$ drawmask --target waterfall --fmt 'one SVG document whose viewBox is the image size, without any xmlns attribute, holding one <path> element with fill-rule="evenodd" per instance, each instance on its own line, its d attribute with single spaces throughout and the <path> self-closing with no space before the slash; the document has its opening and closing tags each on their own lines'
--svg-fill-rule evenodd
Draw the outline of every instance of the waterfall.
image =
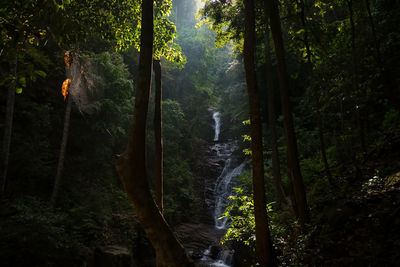
<svg viewBox="0 0 400 267">
<path fill-rule="evenodd" d="M 212 116 L 215 123 L 214 127 L 215 133 L 213 141 L 214 141 L 210 146 L 210 151 L 213 151 L 212 161 L 216 163 L 214 166 L 224 167 L 211 188 L 212 194 L 206 203 L 214 203 L 209 206 L 213 207 L 215 232 L 219 235 L 223 234 L 226 230 L 228 222 L 228 218 L 221 218 L 229 201 L 229 196 L 233 194 L 232 190 L 232 186 L 234 178 L 241 174 L 246 164 L 245 162 L 239 164 L 238 157 L 233 154 L 238 148 L 237 141 L 228 140 L 224 141 L 219 141 L 220 127 L 220 113 L 214 110 Z M 214 242 L 210 244 L 208 249 L 204 251 L 202 257 L 199 262 L 199 267 L 229 267 L 233 266 L 233 251 L 221 246 Z"/>
<path fill-rule="evenodd" d="M 225 166 L 219 178 L 218 178 L 214 193 L 215 195 L 215 209 L 214 213 L 215 225 L 217 229 L 225 229 L 228 218 L 226 217 L 219 219 L 223 214 L 225 209 L 228 202 L 228 198 L 232 193 L 232 184 L 231 182 L 233 178 L 239 175 L 242 171 L 246 163 L 244 162 L 232 170 L 231 167 L 231 159 L 228 159 L 225 164 Z"/>
<path fill-rule="evenodd" d="M 215 124 L 215 130 L 214 141 L 218 141 L 219 140 L 220 128 L 220 113 L 216 111 L 213 113 L 213 117 Z"/>
</svg>

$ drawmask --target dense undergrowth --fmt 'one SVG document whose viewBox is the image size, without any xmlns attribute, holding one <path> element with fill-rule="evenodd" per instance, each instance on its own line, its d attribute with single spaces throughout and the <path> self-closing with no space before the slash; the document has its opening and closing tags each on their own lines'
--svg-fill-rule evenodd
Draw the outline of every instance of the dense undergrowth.
<svg viewBox="0 0 400 267">
<path fill-rule="evenodd" d="M 308 190 L 308 196 L 312 220 L 303 232 L 291 208 L 289 196 L 284 203 L 270 202 L 267 207 L 273 244 L 279 261 L 280 266 L 395 266 L 399 259 L 400 237 L 397 230 L 400 226 L 399 213 L 400 172 L 399 155 L 398 149 L 400 144 L 399 134 L 400 128 L 393 120 L 390 130 L 384 132 L 357 172 L 352 171 L 355 166 L 349 165 L 345 167 L 350 170 L 344 176 L 340 167 L 332 168 L 332 172 L 335 178 L 332 185 L 325 179 L 316 180 L 311 172 L 305 172 L 305 179 Z M 235 250 L 235 266 L 255 266 L 255 237 L 252 194 L 251 193 L 251 174 L 247 172 L 241 175 L 236 182 L 235 194 L 230 197 L 231 203 L 226 210 L 225 214 L 231 221 L 229 228 L 222 241 L 223 244 Z M 272 178 L 266 173 L 267 183 L 266 188 L 269 201 L 274 200 L 273 185 Z M 317 170 L 321 168 L 313 159 L 303 159 L 303 167 Z"/>
</svg>

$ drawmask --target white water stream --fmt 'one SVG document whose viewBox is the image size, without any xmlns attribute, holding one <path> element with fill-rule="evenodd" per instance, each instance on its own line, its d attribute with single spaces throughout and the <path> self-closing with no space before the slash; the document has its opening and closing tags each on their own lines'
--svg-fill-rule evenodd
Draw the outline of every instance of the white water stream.
<svg viewBox="0 0 400 267">
<path fill-rule="evenodd" d="M 245 161 L 237 166 L 237 158 L 231 154 L 237 149 L 237 145 L 234 141 L 223 142 L 219 141 L 220 127 L 221 127 L 220 118 L 220 112 L 214 111 L 212 116 L 215 124 L 214 127 L 215 131 L 214 140 L 215 144 L 212 146 L 216 151 L 217 156 L 224 162 L 224 167 L 215 184 L 214 193 L 214 220 L 216 229 L 221 230 L 225 230 L 228 225 L 228 217 L 221 218 L 229 201 L 229 196 L 233 194 L 232 189 L 232 185 L 234 178 L 241 174 L 246 164 Z M 233 253 L 221 247 L 217 258 L 213 258 L 212 246 L 203 253 L 202 263 L 201 266 L 220 267 L 229 267 L 233 266 L 232 263 Z"/>
<path fill-rule="evenodd" d="M 227 217 L 221 218 L 228 203 L 228 198 L 232 193 L 232 179 L 239 175 L 242 171 L 246 163 L 244 162 L 239 165 L 232 170 L 231 163 L 232 159 L 228 159 L 225 163 L 225 167 L 217 181 L 214 193 L 215 195 L 215 208 L 214 213 L 215 225 L 217 229 L 226 229 L 228 219 Z"/>
<path fill-rule="evenodd" d="M 215 112 L 213 113 L 213 117 L 215 124 L 214 128 L 215 130 L 214 141 L 218 141 L 219 140 L 220 128 L 220 114 L 219 112 Z"/>
</svg>

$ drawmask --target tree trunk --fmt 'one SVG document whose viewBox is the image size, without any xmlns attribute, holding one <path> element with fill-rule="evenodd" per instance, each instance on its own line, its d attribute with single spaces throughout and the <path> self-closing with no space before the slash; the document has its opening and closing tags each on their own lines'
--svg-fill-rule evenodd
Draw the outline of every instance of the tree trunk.
<svg viewBox="0 0 400 267">
<path fill-rule="evenodd" d="M 301 23 L 303 27 L 304 31 L 304 43 L 306 50 L 306 54 L 307 62 L 308 67 L 311 67 L 312 62 L 311 57 L 311 51 L 308 39 L 308 31 L 306 27 L 305 9 L 305 5 L 304 0 L 300 0 L 298 3 L 300 7 L 299 15 L 300 17 Z"/>
<path fill-rule="evenodd" d="M 384 92 L 389 102 L 394 107 L 398 110 L 400 110 L 400 103 L 399 94 L 395 91 L 396 86 L 393 82 L 397 79 L 392 78 L 392 74 L 386 69 L 385 65 L 382 60 L 382 55 L 380 49 L 380 44 L 376 30 L 376 29 L 370 6 L 370 0 L 365 0 L 365 3 L 368 15 L 368 18 L 371 29 L 374 45 L 376 56 L 375 55 L 377 65 L 378 65 L 381 76 L 382 83 L 384 86 Z"/>
<path fill-rule="evenodd" d="M 355 109 L 355 116 L 360 142 L 362 153 L 365 158 L 367 151 L 366 147 L 364 127 L 364 123 L 361 117 L 360 106 L 356 91 L 358 82 L 358 63 L 356 45 L 356 32 L 354 19 L 353 0 L 348 0 L 347 2 L 349 10 L 349 17 L 351 29 L 351 37 L 352 59 L 352 88 L 356 96 Z M 369 116 L 366 116 L 366 120 L 367 118 Z"/>
<path fill-rule="evenodd" d="M 317 102 L 316 106 L 317 112 L 317 127 L 320 144 L 320 148 L 322 160 L 325 168 L 326 174 L 328 178 L 329 184 L 332 185 L 332 177 L 327 159 L 324 139 L 323 128 L 323 124 L 320 109 L 321 111 L 321 107 L 320 102 L 315 89 L 314 92 L 314 96 Z M 300 9 L 299 15 L 304 31 L 304 44 L 306 48 L 306 56 L 307 60 L 306 65 L 306 71 L 307 75 L 311 75 L 313 68 L 313 64 L 311 58 L 311 53 L 310 44 L 308 38 L 308 31 L 306 22 L 305 9 L 305 5 L 304 0 L 300 0 L 299 4 L 301 8 Z"/>
<path fill-rule="evenodd" d="M 142 19 L 138 82 L 136 93 L 133 123 L 131 130 L 127 147 L 124 153 L 118 157 L 116 164 L 116 168 L 130 200 L 135 208 L 136 214 L 140 222 L 155 250 L 157 266 L 194 266 L 194 264 L 186 254 L 183 247 L 176 238 L 162 215 L 152 197 L 149 187 L 147 178 L 145 151 L 146 123 L 151 83 L 153 37 L 153 0 L 142 0 Z"/>
<path fill-rule="evenodd" d="M 153 68 L 155 75 L 155 104 L 154 125 L 155 147 L 155 200 L 158 207 L 161 213 L 163 213 L 163 150 L 162 127 L 162 92 L 161 71 L 161 67 L 160 60 L 153 60 Z"/>
<path fill-rule="evenodd" d="M 69 128 L 70 121 L 70 117 L 72 105 L 73 100 L 71 95 L 68 96 L 68 97 L 64 121 L 63 134 L 61 143 L 58 163 L 56 176 L 54 185 L 51 197 L 50 204 L 51 209 L 54 209 L 55 205 L 56 199 L 57 198 L 60 185 L 65 158 L 66 149 L 67 145 Z M 67 70 L 67 78 L 71 78 L 69 70 Z"/>
<path fill-rule="evenodd" d="M 326 174 L 328 178 L 328 181 L 330 185 L 333 185 L 333 181 L 332 176 L 326 154 L 325 141 L 324 142 L 323 124 L 320 112 L 320 108 L 318 106 L 317 122 L 318 134 L 320 143 L 320 147 L 321 155 L 325 169 Z"/>
<path fill-rule="evenodd" d="M 282 186 L 280 169 L 278 148 L 277 141 L 276 124 L 276 120 L 274 100 L 274 94 L 273 77 L 271 56 L 270 45 L 270 39 L 268 27 L 268 22 L 267 20 L 265 39 L 265 55 L 266 67 L 267 89 L 268 117 L 269 126 L 270 134 L 271 134 L 270 139 L 272 154 L 272 165 L 274 181 L 275 187 L 279 202 L 281 204 L 286 200 L 284 191 Z"/>
<path fill-rule="evenodd" d="M 256 241 L 256 255 L 260 266 L 277 266 L 277 263 L 270 235 L 266 210 L 264 182 L 264 169 L 262 145 L 262 138 L 259 95 L 256 79 L 255 64 L 254 60 L 255 56 L 255 21 L 254 0 L 245 0 L 245 25 L 244 52 L 244 62 L 250 110 L 250 125 L 252 160 L 254 205 L 255 215 Z"/>
<path fill-rule="evenodd" d="M 17 53 L 11 67 L 11 72 L 13 75 L 13 81 L 8 88 L 7 102 L 6 107 L 6 113 L 4 130 L 3 143 L 2 163 L 3 169 L 2 177 L 1 194 L 3 195 L 5 192 L 7 181 L 7 176 L 9 160 L 10 148 L 12 131 L 13 117 L 15 100 L 15 96 L 17 83 L 17 73 L 18 57 L 18 53 Z"/>
<path fill-rule="evenodd" d="M 380 50 L 380 45 L 378 40 L 374 22 L 370 7 L 370 2 L 369 0 L 365 0 L 365 3 L 368 15 L 368 19 L 370 24 L 374 45 L 376 55 L 376 59 L 377 63 L 380 68 L 381 72 L 383 68 L 381 53 Z"/>
<path fill-rule="evenodd" d="M 286 143 L 287 149 L 287 157 L 290 176 L 292 182 L 298 211 L 299 221 L 302 227 L 309 221 L 309 212 L 307 203 L 305 190 L 299 164 L 296 138 L 291 110 L 291 106 L 289 96 L 289 79 L 286 67 L 285 58 L 285 54 L 283 42 L 278 8 L 275 0 L 266 0 L 272 33 L 275 47 L 275 51 L 278 63 L 282 110 L 284 119 Z"/>
</svg>

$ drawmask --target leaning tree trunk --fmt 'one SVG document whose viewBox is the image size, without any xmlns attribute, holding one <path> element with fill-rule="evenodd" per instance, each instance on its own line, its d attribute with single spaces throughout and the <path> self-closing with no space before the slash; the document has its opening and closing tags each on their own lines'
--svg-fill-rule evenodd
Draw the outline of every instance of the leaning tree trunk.
<svg viewBox="0 0 400 267">
<path fill-rule="evenodd" d="M 286 67 L 284 46 L 283 44 L 281 27 L 280 22 L 279 11 L 275 0 L 266 0 L 266 5 L 275 47 L 275 51 L 278 63 L 280 88 L 282 109 L 284 120 L 287 151 L 287 158 L 289 170 L 289 175 L 292 180 L 299 220 L 300 223 L 303 229 L 305 224 L 309 221 L 309 212 L 306 198 L 306 194 L 300 169 L 298 157 L 297 143 L 296 139 L 291 110 L 291 106 L 289 96 L 289 79 Z"/>
<path fill-rule="evenodd" d="M 161 213 L 163 213 L 163 150 L 162 127 L 162 92 L 161 71 L 161 67 L 160 60 L 153 60 L 153 68 L 155 75 L 155 104 L 154 125 L 155 147 L 155 200 L 158 207 Z"/>
<path fill-rule="evenodd" d="M 254 207 L 255 213 L 256 247 L 257 260 L 261 266 L 277 266 L 277 262 L 270 235 L 266 208 L 264 182 L 264 169 L 262 145 L 262 137 L 259 95 L 256 79 L 255 64 L 254 60 L 255 56 L 255 21 L 254 0 L 245 0 L 245 22 L 244 53 L 244 62 L 250 110 L 250 129 L 251 139 L 253 182 Z"/>
<path fill-rule="evenodd" d="M 69 128 L 70 122 L 70 117 L 73 99 L 70 93 L 67 97 L 68 98 L 67 103 L 64 120 L 63 132 L 58 162 L 56 175 L 54 184 L 51 197 L 50 204 L 51 209 L 54 209 L 56 200 L 58 195 L 63 170 L 65 159 L 66 149 L 67 145 Z M 66 78 L 72 80 L 71 70 L 71 66 L 66 66 Z"/>
<path fill-rule="evenodd" d="M 11 67 L 11 72 L 13 75 L 13 81 L 8 88 L 7 102 L 6 107 L 6 113 L 4 130 L 3 145 L 2 158 L 3 156 L 2 163 L 3 169 L 2 178 L 1 193 L 4 194 L 5 192 L 7 181 L 7 176 L 9 160 L 11 140 L 12 131 L 13 117 L 15 100 L 15 96 L 17 81 L 17 73 L 18 57 L 18 53 L 17 53 Z"/>
<path fill-rule="evenodd" d="M 124 153 L 118 157 L 116 164 L 116 168 L 126 191 L 129 199 L 135 208 L 136 214 L 147 236 L 155 249 L 157 266 L 194 266 L 194 263 L 187 256 L 183 247 L 176 238 L 162 215 L 153 199 L 149 188 L 146 167 L 145 147 L 146 131 L 146 123 L 151 83 L 153 37 L 153 0 L 142 0 L 142 19 L 138 82 L 136 93 L 133 123 L 131 130 L 127 147 Z"/>
<path fill-rule="evenodd" d="M 284 191 L 282 186 L 280 169 L 278 148 L 277 141 L 276 124 L 276 120 L 274 100 L 274 90 L 273 81 L 272 66 L 270 46 L 270 37 L 269 35 L 268 22 L 266 27 L 265 44 L 265 55 L 266 67 L 267 89 L 268 117 L 269 126 L 270 134 L 271 134 L 270 139 L 272 154 L 272 165 L 274 181 L 275 187 L 279 202 L 281 205 L 286 199 Z"/>
</svg>

